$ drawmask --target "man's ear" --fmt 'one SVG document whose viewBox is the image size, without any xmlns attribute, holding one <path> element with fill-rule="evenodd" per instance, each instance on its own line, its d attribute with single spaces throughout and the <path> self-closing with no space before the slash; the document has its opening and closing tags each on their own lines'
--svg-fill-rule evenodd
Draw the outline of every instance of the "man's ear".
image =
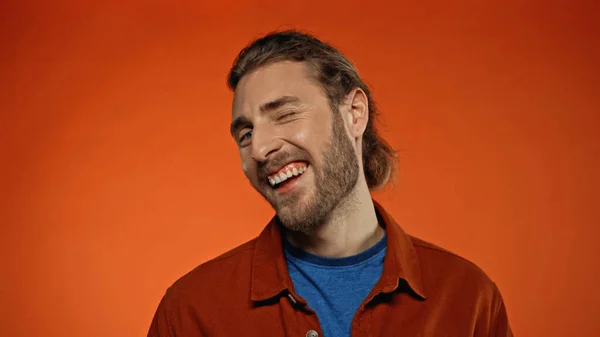
<svg viewBox="0 0 600 337">
<path fill-rule="evenodd" d="M 361 88 L 355 88 L 345 97 L 346 109 L 344 109 L 344 120 L 351 136 L 356 139 L 362 136 L 367 126 L 369 118 L 369 102 L 366 94 Z"/>
</svg>

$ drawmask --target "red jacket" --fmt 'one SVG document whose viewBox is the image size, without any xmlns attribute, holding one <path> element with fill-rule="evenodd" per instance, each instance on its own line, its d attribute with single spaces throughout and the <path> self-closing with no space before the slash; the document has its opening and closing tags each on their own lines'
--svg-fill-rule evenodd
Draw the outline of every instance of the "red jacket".
<svg viewBox="0 0 600 337">
<path fill-rule="evenodd" d="M 356 313 L 351 326 L 352 336 L 417 336 L 446 337 L 451 336 L 504 337 L 512 336 L 503 300 L 497 287 L 482 270 L 470 262 L 445 250 L 406 234 L 380 205 L 375 203 L 380 222 L 386 229 L 387 247 L 382 276 Z M 315 313 L 295 291 L 287 271 L 279 226 L 272 220 L 258 237 L 196 268 L 173 284 L 166 292 L 159 305 L 148 333 L 148 337 L 251 336 L 273 336 L 314 337 L 323 336 Z M 348 289 L 348 296 L 352 296 L 352 289 Z"/>
</svg>

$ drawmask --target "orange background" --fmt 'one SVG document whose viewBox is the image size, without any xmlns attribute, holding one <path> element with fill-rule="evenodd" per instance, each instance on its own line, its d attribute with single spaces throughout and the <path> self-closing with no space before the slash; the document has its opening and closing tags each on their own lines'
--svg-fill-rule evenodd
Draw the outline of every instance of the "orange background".
<svg viewBox="0 0 600 337">
<path fill-rule="evenodd" d="M 480 265 L 498 284 L 504 296 L 514 332 L 519 336 L 600 336 L 599 246 L 600 156 L 599 6 L 593 1 L 512 1 L 494 5 L 472 2 L 439 1 L 435 4 L 318 1 L 272 2 L 255 0 L 244 3 L 188 1 L 170 5 L 158 2 L 85 4 L 73 1 L 3 1 L 0 12 L 2 29 L 1 156 L 1 277 L 0 336 L 51 336 L 144 336 L 160 297 L 171 283 L 198 264 L 256 236 L 272 215 L 269 206 L 254 192 L 243 176 L 235 144 L 228 134 L 231 94 L 225 87 L 225 76 L 237 51 L 252 39 L 275 28 L 300 27 L 334 43 L 353 60 L 373 90 L 383 115 L 383 133 L 400 154 L 401 168 L 397 185 L 376 195 L 408 232 L 456 252 Z"/>
</svg>

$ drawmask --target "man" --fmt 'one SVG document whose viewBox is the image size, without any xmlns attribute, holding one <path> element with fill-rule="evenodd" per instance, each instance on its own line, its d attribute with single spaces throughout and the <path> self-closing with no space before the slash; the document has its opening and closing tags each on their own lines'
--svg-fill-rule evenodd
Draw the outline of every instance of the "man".
<svg viewBox="0 0 600 337">
<path fill-rule="evenodd" d="M 369 91 L 350 62 L 336 49 L 309 35 L 293 31 L 272 33 L 253 42 L 239 54 L 229 74 L 228 84 L 234 93 L 232 112 L 231 134 L 238 146 L 243 170 L 250 183 L 274 208 L 276 215 L 257 238 L 197 267 L 169 288 L 160 303 L 148 333 L 149 337 L 242 336 L 512 336 L 502 298 L 496 285 L 475 265 L 449 252 L 406 234 L 383 208 L 371 198 L 370 192 L 385 185 L 394 171 L 395 157 L 393 150 L 376 132 L 377 111 Z"/>
</svg>

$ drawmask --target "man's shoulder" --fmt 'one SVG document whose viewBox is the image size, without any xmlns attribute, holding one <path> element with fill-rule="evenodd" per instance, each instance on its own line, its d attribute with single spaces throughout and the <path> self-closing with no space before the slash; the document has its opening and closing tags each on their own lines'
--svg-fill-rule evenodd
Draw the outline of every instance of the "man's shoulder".
<svg viewBox="0 0 600 337">
<path fill-rule="evenodd" d="M 433 283 L 438 288 L 451 285 L 466 289 L 470 289 L 477 293 L 483 292 L 492 294 L 497 291 L 496 285 L 493 281 L 481 267 L 466 258 L 439 246 L 416 237 L 411 236 L 411 241 L 416 251 L 425 283 L 430 283 L 429 289 Z"/>
<path fill-rule="evenodd" d="M 172 295 L 181 296 L 187 296 L 192 295 L 197 296 L 205 292 L 207 296 L 216 289 L 220 289 L 225 286 L 230 282 L 236 283 L 242 285 L 245 278 L 250 282 L 251 268 L 256 238 L 255 238 L 201 264 L 179 278 L 168 290 Z"/>
<path fill-rule="evenodd" d="M 473 262 L 447 249 L 414 236 L 409 236 L 414 247 L 420 258 L 423 257 L 427 259 L 432 259 L 437 262 L 456 265 L 469 269 L 473 269 L 480 272 L 482 270 Z"/>
<path fill-rule="evenodd" d="M 498 335 L 507 336 L 512 335 L 507 324 L 506 311 L 503 300 L 497 285 L 486 273 L 483 269 L 466 258 L 433 244 L 411 236 L 412 244 L 416 251 L 420 267 L 427 300 L 431 306 L 444 309 L 447 311 L 437 310 L 456 320 L 470 317 L 476 320 L 476 324 L 480 326 L 481 331 L 490 331 L 494 329 L 501 331 Z"/>
</svg>

